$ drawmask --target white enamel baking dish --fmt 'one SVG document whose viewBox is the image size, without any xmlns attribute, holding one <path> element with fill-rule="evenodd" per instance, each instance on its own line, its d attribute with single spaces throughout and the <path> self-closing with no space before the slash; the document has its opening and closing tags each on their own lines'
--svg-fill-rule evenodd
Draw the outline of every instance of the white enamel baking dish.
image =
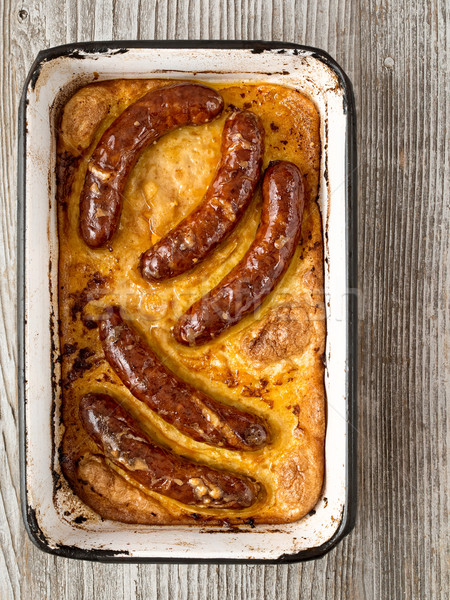
<svg viewBox="0 0 450 600">
<path fill-rule="evenodd" d="M 170 562 L 295 561 L 323 555 L 353 527 L 355 507 L 355 443 L 354 426 L 356 394 L 356 197 L 355 117 L 352 90 L 347 77 L 332 59 L 322 51 L 292 44 L 256 42 L 110 42 L 68 45 L 40 52 L 25 83 L 19 117 L 19 320 L 19 384 L 21 433 L 22 505 L 25 524 L 32 540 L 42 549 L 62 556 L 108 561 Z M 58 247 L 55 190 L 55 148 L 57 111 L 77 88 L 95 79 L 128 78 L 186 78 L 207 81 L 269 81 L 299 89 L 314 101 L 321 115 L 322 156 L 319 203 L 322 214 L 325 240 L 325 282 L 327 329 L 325 382 L 327 399 L 326 473 L 322 496 L 312 513 L 295 523 L 234 529 L 190 526 L 134 526 L 110 521 L 84 522 L 82 503 L 72 494 L 59 470 L 58 451 L 60 439 L 60 378 L 57 295 L 57 267 Z"/>
</svg>

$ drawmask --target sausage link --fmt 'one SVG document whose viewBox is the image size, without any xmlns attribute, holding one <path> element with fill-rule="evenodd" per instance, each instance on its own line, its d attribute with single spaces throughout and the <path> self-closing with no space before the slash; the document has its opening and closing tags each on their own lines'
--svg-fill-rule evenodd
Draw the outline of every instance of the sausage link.
<svg viewBox="0 0 450 600">
<path fill-rule="evenodd" d="M 202 261 L 232 232 L 252 198 L 261 173 L 264 147 L 264 130 L 261 120 L 252 112 L 240 112 L 232 115 L 226 120 L 222 136 L 221 157 L 215 178 L 210 185 L 202 202 L 178 225 L 140 257 L 140 272 L 146 281 L 161 280 L 177 276 L 189 270 Z"/>
<path fill-rule="evenodd" d="M 267 296 L 275 287 L 287 269 L 300 239 L 302 218 L 304 203 L 304 190 L 301 172 L 293 163 L 280 161 L 270 165 L 265 174 L 263 182 L 263 201 L 261 221 L 255 240 L 243 258 L 217 286 L 195 303 L 185 312 L 174 326 L 173 335 L 179 343 L 187 345 L 200 345 L 208 342 L 225 330 L 239 322 L 242 318 L 259 307 Z"/>
<path fill-rule="evenodd" d="M 121 405 L 108 395 L 99 393 L 92 393 L 83 397 L 80 404 L 79 411 L 81 421 L 88 434 L 104 453 L 106 458 L 122 469 L 133 479 L 148 489 L 174 499 L 185 504 L 206 507 L 242 509 L 251 505 L 255 502 L 260 486 L 249 478 L 210 468 L 204 465 L 200 465 L 177 456 L 151 442 L 136 422 Z"/>
<path fill-rule="evenodd" d="M 216 91 L 203 85 L 190 83 L 180 83 L 152 90 L 127 108 L 112 124 L 102 136 L 88 163 L 87 172 L 80 200 L 80 229 L 82 237 L 88 246 L 95 248 L 105 245 L 113 236 L 118 225 L 122 206 L 123 194 L 128 175 L 143 149 L 163 135 L 180 126 L 205 124 L 215 118 L 223 109 L 223 99 Z"/>
<path fill-rule="evenodd" d="M 257 416 L 219 402 L 185 382 L 164 366 L 157 356 L 150 348 L 135 329 L 123 320 L 118 307 L 109 307 L 100 323 L 100 337 L 106 357 L 111 366 L 131 393 L 167 422 L 171 424 L 184 434 L 200 442 L 236 450 L 251 450 L 260 447 L 266 443 L 268 436 L 262 420 Z"/>
</svg>

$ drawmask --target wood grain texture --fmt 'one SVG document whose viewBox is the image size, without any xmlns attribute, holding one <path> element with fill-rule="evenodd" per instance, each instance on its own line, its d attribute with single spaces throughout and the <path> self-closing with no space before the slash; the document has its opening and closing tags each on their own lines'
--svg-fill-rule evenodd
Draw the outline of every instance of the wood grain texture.
<svg viewBox="0 0 450 600">
<path fill-rule="evenodd" d="M 449 587 L 447 564 L 447 450 L 448 321 L 449 153 L 446 123 L 450 122 L 448 70 L 449 4 L 444 0 L 352 0 L 222 0 L 0 0 L 2 19 L 1 90 L 0 267 L 1 426 L 0 535 L 0 599 L 173 599 L 286 600 L 314 598 L 357 600 L 446 598 Z M 353 81 L 357 101 L 359 162 L 359 275 L 360 357 L 358 441 L 359 511 L 355 531 L 324 558 L 304 564 L 276 566 L 235 566 L 101 565 L 51 557 L 37 550 L 27 538 L 20 516 L 16 375 L 16 149 L 18 100 L 25 76 L 39 49 L 74 41 L 135 38 L 146 39 L 258 39 L 291 41 L 321 47 L 335 57 Z"/>
</svg>

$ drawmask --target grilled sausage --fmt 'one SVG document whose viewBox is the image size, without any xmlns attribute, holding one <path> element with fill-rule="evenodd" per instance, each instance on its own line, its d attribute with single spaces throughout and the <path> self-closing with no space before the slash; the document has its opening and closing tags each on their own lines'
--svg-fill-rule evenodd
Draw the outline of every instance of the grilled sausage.
<svg viewBox="0 0 450 600">
<path fill-rule="evenodd" d="M 200 465 L 177 456 L 151 442 L 139 426 L 120 404 L 108 395 L 99 393 L 92 393 L 83 397 L 79 409 L 80 419 L 87 433 L 102 450 L 106 458 L 123 470 L 134 480 L 148 489 L 188 505 L 204 507 L 243 509 L 250 506 L 256 499 L 260 486 L 249 478 L 235 475 Z"/>
<path fill-rule="evenodd" d="M 143 149 L 163 135 L 182 125 L 196 125 L 208 123 L 223 111 L 223 99 L 217 92 L 203 85 L 191 83 L 180 83 L 152 90 L 127 108 L 112 124 L 102 136 L 88 163 L 87 172 L 80 200 L 80 229 L 82 237 L 88 246 L 95 248 L 105 245 L 113 236 L 118 225 L 122 206 L 123 194 L 128 175 Z"/>
<path fill-rule="evenodd" d="M 105 313 L 100 323 L 100 337 L 107 360 L 118 376 L 135 397 L 144 403 L 164 420 L 177 428 L 180 432 L 200 442 L 236 450 L 250 450 L 258 448 L 265 444 L 268 436 L 262 420 L 257 416 L 220 403 L 182 380 L 166 367 L 162 363 L 135 329 L 123 320 L 118 307 L 110 307 Z"/>
<path fill-rule="evenodd" d="M 222 138 L 220 163 L 214 179 L 208 189 L 202 202 L 178 225 L 140 257 L 140 272 L 146 281 L 161 280 L 177 276 L 187 271 L 203 260 L 232 232 L 252 198 L 261 173 L 264 145 L 264 130 L 261 120 L 251 112 L 241 112 L 231 115 L 225 122 Z"/>
<path fill-rule="evenodd" d="M 265 174 L 263 182 L 263 201 L 261 221 L 255 240 L 243 258 L 217 286 L 195 303 L 185 312 L 174 326 L 173 335 L 179 343 L 187 345 L 201 345 L 211 340 L 259 307 L 283 276 L 293 256 L 300 238 L 304 199 L 304 192 L 302 176 L 299 170 L 294 164 L 286 162 L 271 163 Z"/>
</svg>

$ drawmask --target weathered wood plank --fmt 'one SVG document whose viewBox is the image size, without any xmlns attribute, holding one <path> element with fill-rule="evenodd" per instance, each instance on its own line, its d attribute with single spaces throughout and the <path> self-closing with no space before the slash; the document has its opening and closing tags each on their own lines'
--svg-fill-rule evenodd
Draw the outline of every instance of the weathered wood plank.
<svg viewBox="0 0 450 600">
<path fill-rule="evenodd" d="M 444 598 L 448 589 L 446 526 L 447 495 L 446 444 L 446 389 L 448 362 L 445 334 L 448 323 L 448 208 L 449 156 L 446 123 L 450 122 L 448 74 L 448 4 L 445 0 L 384 2 L 372 0 L 335 0 L 325 3 L 315 0 L 19 0 L 0 0 L 2 19 L 1 93 L 0 272 L 1 429 L 2 433 L 0 497 L 0 598 L 97 599 L 252 599 L 342 598 L 359 600 Z M 350 75 L 355 87 L 359 125 L 359 281 L 360 317 L 359 516 L 355 532 L 323 559 L 301 565 L 265 566 L 237 566 L 99 565 L 50 557 L 37 550 L 26 537 L 19 515 L 15 322 L 16 118 L 20 91 L 26 72 L 39 49 L 59 44 L 94 39 L 135 39 L 268 39 L 292 41 L 318 46 L 330 52 Z"/>
</svg>

